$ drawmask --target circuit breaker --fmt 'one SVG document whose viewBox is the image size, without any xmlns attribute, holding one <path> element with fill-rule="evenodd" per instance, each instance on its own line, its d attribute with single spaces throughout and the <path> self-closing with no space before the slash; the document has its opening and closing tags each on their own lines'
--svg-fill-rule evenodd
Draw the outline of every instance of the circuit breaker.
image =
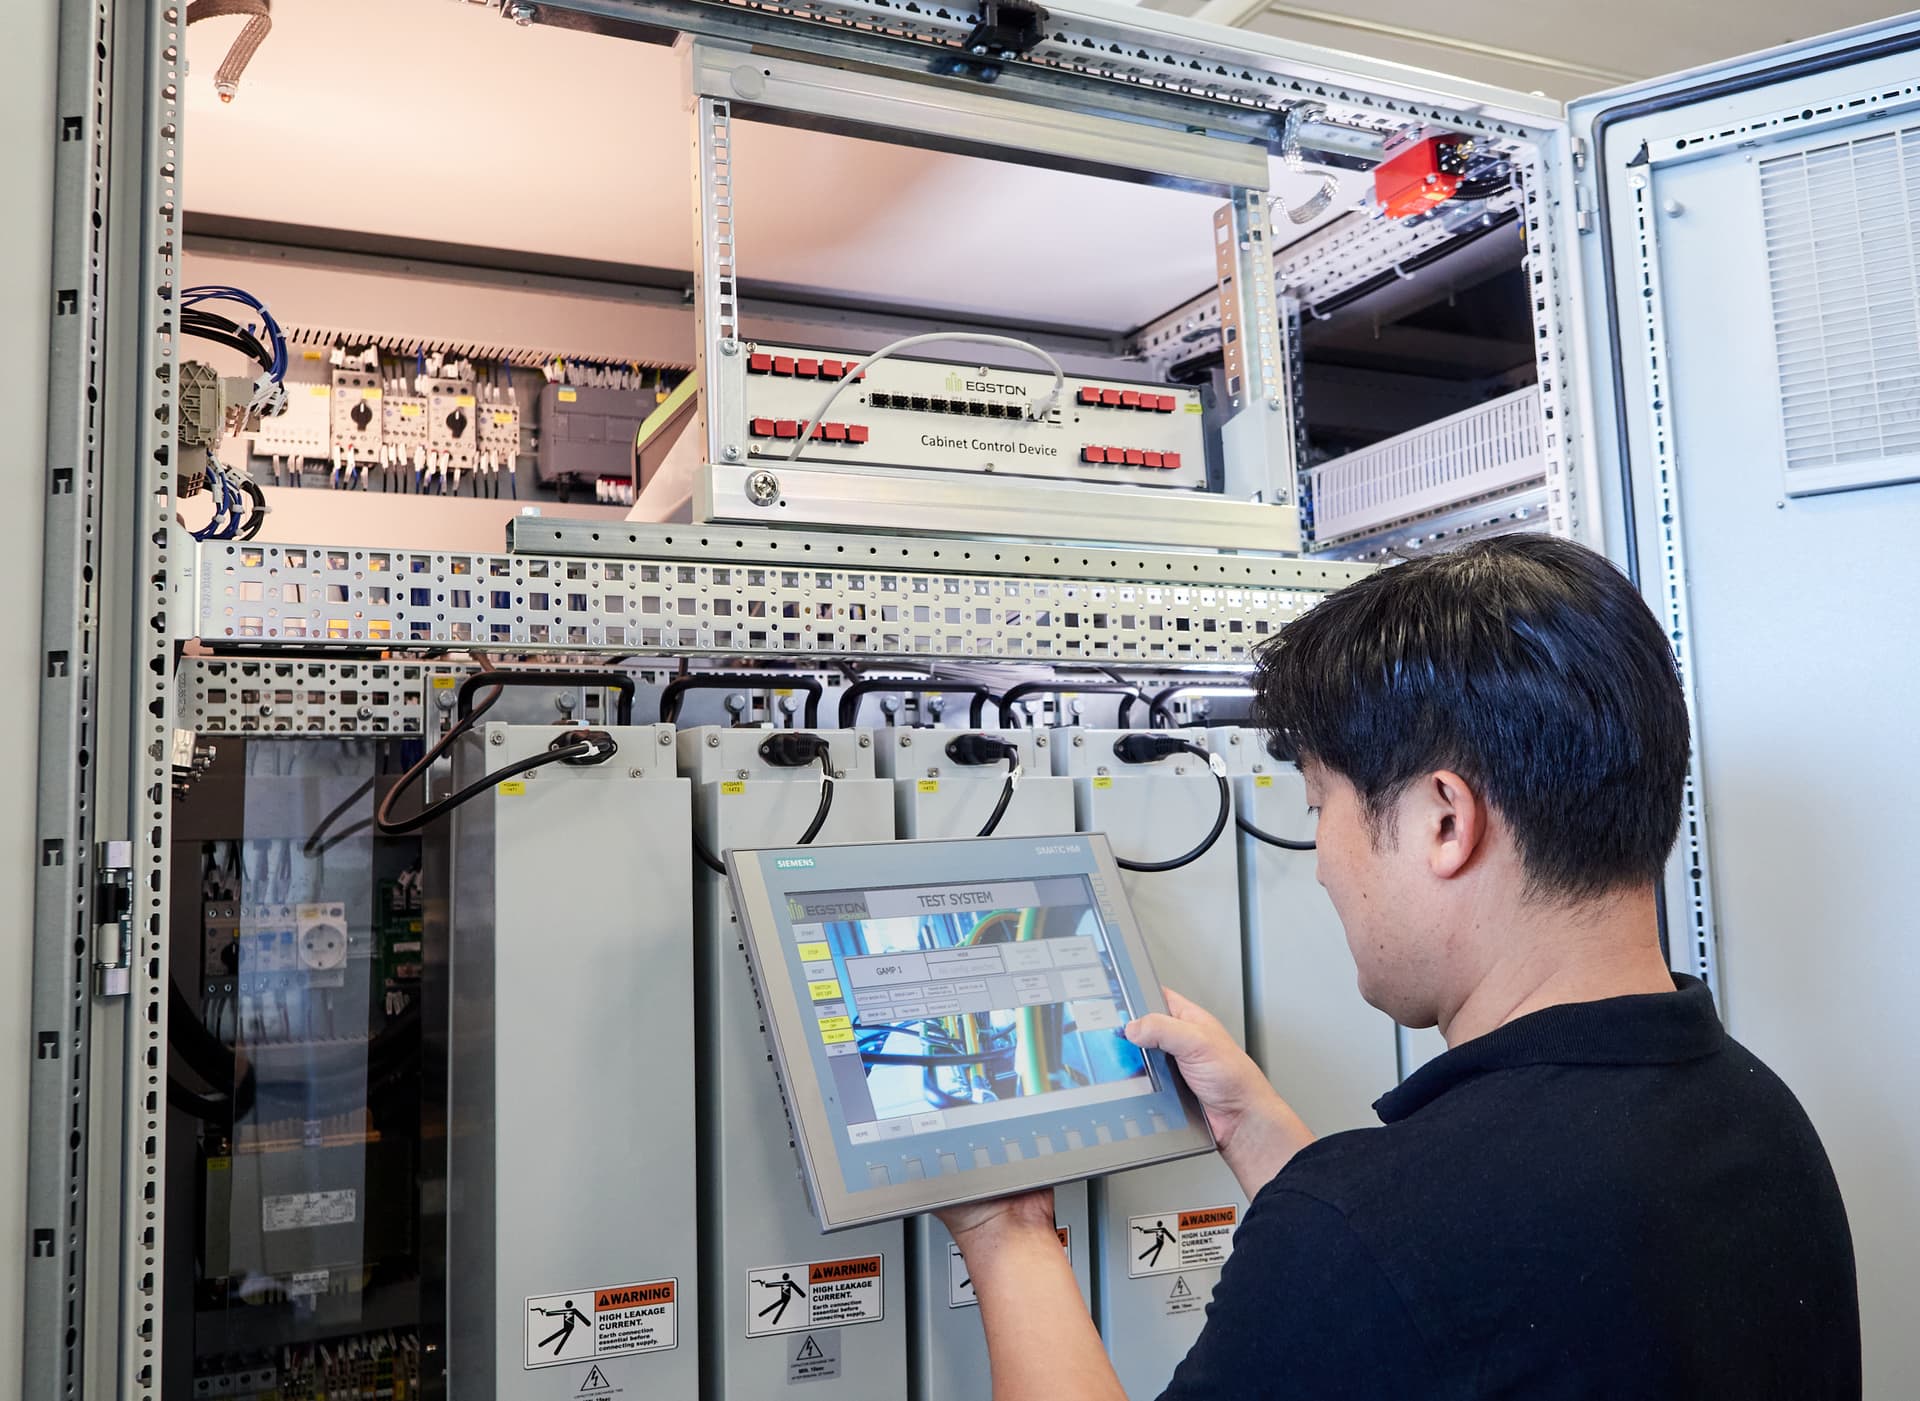
<svg viewBox="0 0 1920 1401">
<path fill-rule="evenodd" d="M 662 1401 L 694 1401 L 698 1393 L 693 954 L 686 932 L 692 896 L 689 784 L 677 775 L 671 726 L 609 727 L 619 750 L 609 762 L 578 768 L 556 763 L 499 783 L 451 814 L 446 980 L 451 1002 L 447 1045 L 446 1394 L 471 1401 L 571 1401 L 594 1383 Z M 549 748 L 554 727 L 486 724 L 455 747 L 454 787 Z"/>
<path fill-rule="evenodd" d="M 1340 921 L 1316 875 L 1316 852 L 1285 849 L 1237 832 L 1245 953 L 1247 1048 L 1291 1106 L 1317 1135 L 1379 1124 L 1370 1104 L 1396 1083 L 1395 1028 L 1390 1018 L 1365 1003 L 1358 992 L 1356 970 Z M 1312 841 L 1315 824 L 1307 809 L 1304 781 L 1294 764 L 1271 753 L 1265 736 L 1256 729 L 1218 728 L 1209 731 L 1209 747 L 1226 761 L 1234 790 L 1236 815 L 1264 833 L 1287 839 Z"/>
<path fill-rule="evenodd" d="M 931 839 L 977 836 L 994 811 L 1009 775 L 1007 765 L 961 764 L 948 750 L 964 735 L 976 735 L 1014 746 L 1021 775 L 993 832 L 997 835 L 1045 835 L 1075 831 L 1072 780 L 1050 774 L 1049 734 L 1039 731 L 965 731 L 946 729 L 892 729 L 877 732 L 876 763 L 881 773 L 893 779 L 898 829 L 903 838 Z M 991 1376 L 979 1310 L 965 1264 L 944 1225 L 929 1215 L 908 1222 L 911 1256 L 910 1321 L 913 1401 L 991 1401 Z M 1091 1298 L 1088 1188 L 1083 1182 L 1054 1188 L 1056 1226 L 1084 1298 Z"/>
<path fill-rule="evenodd" d="M 1223 1160 L 1212 1156 L 1115 1174 L 1094 1184 L 1092 1191 L 1096 1320 L 1125 1391 L 1138 1401 L 1158 1395 L 1201 1331 L 1205 1310 L 1246 1203 Z M 1221 818 L 1221 786 L 1206 758 L 1182 752 L 1138 763 L 1125 762 L 1115 747 L 1130 731 L 1074 728 L 1052 731 L 1054 772 L 1073 777 L 1079 830 L 1105 832 L 1117 857 L 1138 862 L 1173 861 L 1198 849 Z M 1199 854 L 1176 869 L 1156 872 L 1124 871 L 1126 890 L 1162 983 L 1205 1008 L 1245 1042 L 1238 865 L 1231 833 L 1223 829 Z M 1152 732 L 1204 748 L 1207 733 L 1198 729 Z"/>
<path fill-rule="evenodd" d="M 726 881 L 702 862 L 696 873 L 694 908 L 701 1126 L 702 1357 L 708 1396 L 743 1401 L 786 1395 L 787 1386 L 805 1382 L 808 1401 L 900 1401 L 907 1387 L 905 1230 L 898 1222 L 822 1235 L 807 1202 Z M 680 771 L 693 781 L 694 821 L 708 855 L 719 857 L 728 849 L 794 845 L 815 820 L 822 796 L 823 764 L 784 764 L 762 752 L 767 743 L 815 734 L 825 739 L 833 783 L 830 805 L 815 839 L 820 844 L 892 840 L 894 833 L 892 784 L 875 776 L 871 735 L 865 732 L 696 727 L 679 732 Z"/>
</svg>

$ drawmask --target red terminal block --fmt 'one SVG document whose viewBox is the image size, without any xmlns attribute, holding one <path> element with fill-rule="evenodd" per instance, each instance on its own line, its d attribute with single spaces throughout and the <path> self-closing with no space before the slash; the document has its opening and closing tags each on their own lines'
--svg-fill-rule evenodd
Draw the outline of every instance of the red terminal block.
<svg viewBox="0 0 1920 1401">
<path fill-rule="evenodd" d="M 1144 465 L 1150 468 L 1161 468 L 1163 464 L 1163 454 L 1155 451 L 1145 451 L 1144 456 Z"/>
<path fill-rule="evenodd" d="M 1101 397 L 1101 392 L 1099 388 L 1092 386 L 1081 386 L 1078 391 L 1078 402 L 1083 405 L 1096 405 L 1100 403 Z"/>
<path fill-rule="evenodd" d="M 773 357 L 766 353 L 755 353 L 750 356 L 748 367 L 750 373 L 764 374 L 771 373 L 773 364 Z"/>
<path fill-rule="evenodd" d="M 1160 413 L 1170 413 L 1174 411 L 1177 405 L 1175 397 L 1171 395 L 1158 395 L 1153 406 Z"/>
<path fill-rule="evenodd" d="M 1131 466 L 1139 466 L 1144 465 L 1144 451 L 1137 449 L 1127 449 L 1124 453 L 1125 464 Z"/>
<path fill-rule="evenodd" d="M 787 356 L 774 356 L 772 372 L 776 375 L 785 376 L 792 376 L 795 371 L 795 361 L 793 357 Z"/>
<path fill-rule="evenodd" d="M 1094 446 L 1084 446 L 1082 452 L 1082 463 L 1103 464 L 1108 461 L 1107 450 L 1103 448 Z"/>
<path fill-rule="evenodd" d="M 799 433 L 799 423 L 795 420 L 777 420 L 774 426 L 774 436 L 786 439 L 797 438 Z"/>
<path fill-rule="evenodd" d="M 1403 219 L 1422 212 L 1452 197 L 1465 174 L 1473 143 L 1470 138 L 1452 132 L 1421 139 L 1383 161 L 1374 171 L 1374 199 L 1377 208 L 1388 218 Z"/>
<path fill-rule="evenodd" d="M 819 363 L 816 359 L 802 358 L 795 361 L 795 375 L 804 378 L 814 378 L 818 376 L 819 370 Z"/>
<path fill-rule="evenodd" d="M 1139 408 L 1141 402 L 1141 393 L 1137 390 L 1123 390 L 1120 401 L 1123 407 Z"/>
<path fill-rule="evenodd" d="M 815 423 L 812 428 L 810 433 L 810 437 L 815 440 L 820 440 L 824 441 L 827 435 L 825 424 Z"/>
<path fill-rule="evenodd" d="M 832 441 L 845 441 L 848 435 L 848 429 L 846 425 L 838 423 L 829 423 L 824 425 L 824 431 L 826 439 Z"/>
<path fill-rule="evenodd" d="M 1161 466 L 1167 470 L 1177 470 L 1180 466 L 1180 454 L 1169 452 L 1161 455 L 1162 459 Z"/>
<path fill-rule="evenodd" d="M 839 360 L 828 359 L 821 362 L 820 369 L 820 377 L 836 381 L 844 375 L 846 368 L 845 364 Z"/>
<path fill-rule="evenodd" d="M 769 437 L 774 435 L 775 429 L 774 419 L 766 418 L 755 418 L 751 420 L 750 431 L 752 436 L 761 437 Z"/>
<path fill-rule="evenodd" d="M 852 443 L 866 443 L 869 439 L 869 428 L 865 425 L 847 425 L 847 433 L 848 441 Z"/>
<path fill-rule="evenodd" d="M 1103 389 L 1101 393 L 1101 403 L 1105 406 L 1119 406 L 1122 402 L 1122 391 L 1115 389 Z"/>
</svg>

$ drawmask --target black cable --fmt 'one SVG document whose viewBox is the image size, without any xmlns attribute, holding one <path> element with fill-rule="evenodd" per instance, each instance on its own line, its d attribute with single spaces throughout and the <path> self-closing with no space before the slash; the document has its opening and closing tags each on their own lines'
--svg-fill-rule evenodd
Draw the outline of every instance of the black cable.
<svg viewBox="0 0 1920 1401">
<path fill-rule="evenodd" d="M 1279 837 L 1254 826 L 1243 817 L 1236 815 L 1235 821 L 1238 830 L 1264 843 L 1283 849 L 1293 851 L 1317 851 L 1317 843 L 1313 840 L 1298 840 Z"/>
<path fill-rule="evenodd" d="M 915 1055 L 902 1053 L 860 1052 L 860 1059 L 865 1066 L 920 1066 L 925 1067 L 982 1065 L 999 1060 L 1010 1060 L 1013 1054 L 1012 1047 L 1000 1052 L 976 1054 L 936 1055 Z"/>
<path fill-rule="evenodd" d="M 180 323 L 183 334 L 226 346 L 248 356 L 270 373 L 274 366 L 274 356 L 252 333 L 237 323 L 219 314 L 193 309 L 182 311 Z"/>
<path fill-rule="evenodd" d="M 811 845 L 827 821 L 832 805 L 834 787 L 830 762 L 830 750 L 825 740 L 815 736 L 796 736 L 791 732 L 784 732 L 785 737 L 817 740 L 817 749 L 813 749 L 811 757 L 817 757 L 823 769 L 823 775 L 819 803 L 809 824 L 794 846 Z M 709 850 L 697 830 L 692 833 L 693 852 L 699 861 L 717 874 L 726 875 L 725 863 Z M 775 741 L 770 740 L 761 748 L 764 755 Z"/>
<path fill-rule="evenodd" d="M 604 762 L 617 752 L 617 744 L 602 731 L 570 731 L 558 739 L 545 751 L 514 762 L 486 774 L 466 787 L 422 809 L 412 817 L 397 822 L 377 820 L 382 834 L 403 835 L 416 831 L 506 779 L 556 763 L 593 764 Z"/>
<path fill-rule="evenodd" d="M 994 808 L 977 836 L 984 837 L 992 835 L 1005 815 L 1021 772 L 1018 746 L 991 735 L 963 733 L 949 742 L 944 749 L 948 758 L 956 763 L 971 766 L 990 764 L 1004 759 L 1008 767 L 1008 773 Z"/>
<path fill-rule="evenodd" d="M 401 794 L 414 785 L 451 746 L 461 736 L 471 730 L 504 693 L 504 688 L 496 684 L 482 701 L 470 711 L 459 716 L 442 737 L 425 751 L 420 758 L 402 774 L 377 807 L 374 820 L 377 830 L 386 835 L 394 835 L 414 828 L 396 828 L 392 822 L 391 813 Z M 474 657 L 485 673 L 496 670 L 484 653 L 474 653 Z"/>
<path fill-rule="evenodd" d="M 1146 731 L 1123 736 L 1115 742 L 1114 752 L 1122 762 L 1130 764 L 1148 763 L 1178 753 L 1186 753 L 1206 761 L 1218 785 L 1219 807 L 1210 831 L 1196 847 L 1178 857 L 1163 861 L 1137 861 L 1115 856 L 1116 864 L 1126 870 L 1145 873 L 1165 872 L 1181 868 L 1193 862 L 1210 850 L 1223 831 L 1232 812 L 1231 789 L 1222 767 L 1216 766 L 1216 758 L 1200 745 L 1161 733 Z"/>
</svg>

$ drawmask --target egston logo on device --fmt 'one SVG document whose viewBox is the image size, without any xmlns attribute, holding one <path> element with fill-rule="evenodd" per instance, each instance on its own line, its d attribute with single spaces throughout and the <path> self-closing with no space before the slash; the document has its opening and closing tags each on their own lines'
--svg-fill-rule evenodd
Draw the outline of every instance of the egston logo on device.
<svg viewBox="0 0 1920 1401">
<path fill-rule="evenodd" d="M 775 865 L 778 869 L 809 868 L 814 867 L 816 861 L 811 857 L 797 857 L 793 858 L 776 858 Z"/>
</svg>

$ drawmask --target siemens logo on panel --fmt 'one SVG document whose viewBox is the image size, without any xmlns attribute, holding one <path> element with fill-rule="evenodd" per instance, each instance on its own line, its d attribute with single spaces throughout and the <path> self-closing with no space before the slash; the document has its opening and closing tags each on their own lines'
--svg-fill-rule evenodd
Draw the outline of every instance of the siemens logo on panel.
<svg viewBox="0 0 1920 1401">
<path fill-rule="evenodd" d="M 778 869 L 811 868 L 816 864 L 812 857 L 798 857 L 796 858 L 776 858 L 775 865 Z"/>
</svg>

